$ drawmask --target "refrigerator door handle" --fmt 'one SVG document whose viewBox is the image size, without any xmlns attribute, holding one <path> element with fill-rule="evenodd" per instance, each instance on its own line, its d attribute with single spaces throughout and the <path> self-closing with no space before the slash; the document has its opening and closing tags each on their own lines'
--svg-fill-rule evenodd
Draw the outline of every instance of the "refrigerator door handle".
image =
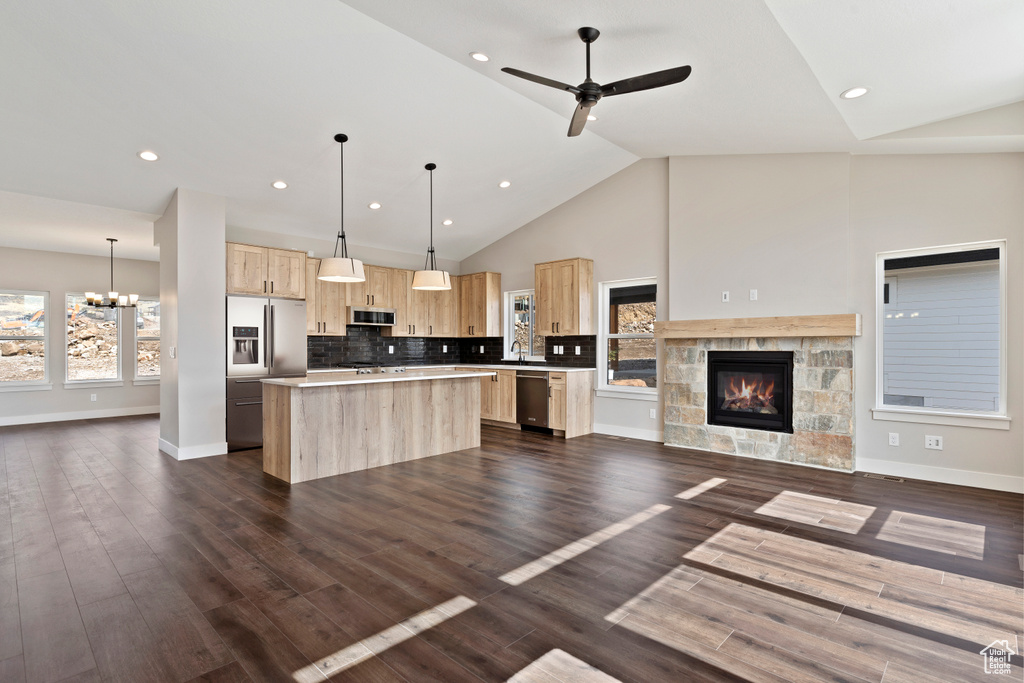
<svg viewBox="0 0 1024 683">
<path fill-rule="evenodd" d="M 270 330 L 268 326 L 269 314 L 269 305 L 264 305 L 263 328 L 265 332 L 264 335 L 264 357 L 263 366 L 268 367 L 270 348 Z"/>
<path fill-rule="evenodd" d="M 274 346 L 276 330 L 275 325 L 275 306 L 270 304 L 270 324 L 268 330 L 268 335 L 270 343 L 269 363 L 272 370 L 274 363 L 274 356 L 275 350 Z"/>
</svg>

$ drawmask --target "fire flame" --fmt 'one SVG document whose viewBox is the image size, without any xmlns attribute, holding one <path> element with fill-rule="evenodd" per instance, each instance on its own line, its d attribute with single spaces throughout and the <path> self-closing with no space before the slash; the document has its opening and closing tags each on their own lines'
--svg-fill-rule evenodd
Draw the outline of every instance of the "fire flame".
<svg viewBox="0 0 1024 683">
<path fill-rule="evenodd" d="M 747 384 L 747 377 L 740 378 L 740 386 L 736 387 L 736 377 L 731 377 L 725 396 L 726 400 L 740 399 L 741 400 L 745 399 L 749 401 L 753 399 L 761 405 L 768 405 L 772 403 L 774 388 L 774 380 L 766 384 L 763 380 L 751 380 L 751 384 Z"/>
</svg>

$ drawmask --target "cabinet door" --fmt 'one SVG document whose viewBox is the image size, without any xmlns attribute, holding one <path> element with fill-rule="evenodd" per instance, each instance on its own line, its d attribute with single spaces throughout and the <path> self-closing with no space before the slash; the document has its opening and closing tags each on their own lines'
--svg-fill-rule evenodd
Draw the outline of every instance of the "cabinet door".
<svg viewBox="0 0 1024 683">
<path fill-rule="evenodd" d="M 347 287 L 345 283 L 318 281 L 317 297 L 320 318 L 322 325 L 322 334 L 334 336 L 344 336 L 347 332 L 347 314 L 346 305 Z"/>
<path fill-rule="evenodd" d="M 390 274 L 393 269 L 375 266 L 363 267 L 366 272 L 367 293 L 370 297 L 370 306 L 383 307 L 387 308 L 394 307 L 396 303 L 392 303 Z"/>
<path fill-rule="evenodd" d="M 480 328 L 474 330 L 476 335 L 491 337 L 502 337 L 502 298 L 500 278 L 500 273 L 485 272 L 481 281 L 480 302 Z"/>
<path fill-rule="evenodd" d="M 481 419 L 496 419 L 495 404 L 495 388 L 497 384 L 492 376 L 480 377 L 481 385 Z"/>
<path fill-rule="evenodd" d="M 579 286 L 578 263 L 575 259 L 554 263 L 554 311 L 555 333 L 561 335 L 574 335 L 579 334 Z"/>
<path fill-rule="evenodd" d="M 455 337 L 458 333 L 457 307 L 456 302 L 458 290 L 454 282 L 452 289 L 433 292 L 429 304 L 428 313 L 429 335 L 436 337 Z"/>
<path fill-rule="evenodd" d="M 412 309 L 411 282 L 413 271 L 398 269 L 390 269 L 389 276 L 390 291 L 389 296 L 392 306 L 396 310 L 395 325 L 389 328 L 381 328 L 383 336 L 404 337 L 413 336 L 412 321 Z"/>
<path fill-rule="evenodd" d="M 549 404 L 548 427 L 552 429 L 565 430 L 566 426 L 566 377 L 565 373 L 549 373 Z"/>
<path fill-rule="evenodd" d="M 536 334 L 543 335 L 553 335 L 555 328 L 555 315 L 554 306 L 555 302 L 554 281 L 555 272 L 553 263 L 545 263 L 535 265 L 535 326 Z"/>
<path fill-rule="evenodd" d="M 227 294 L 264 294 L 269 292 L 267 276 L 267 248 L 234 243 L 226 243 L 227 275 Z"/>
<path fill-rule="evenodd" d="M 459 299 L 459 337 L 469 337 L 474 336 L 474 329 L 478 324 L 476 317 L 477 304 L 476 303 L 478 284 L 481 280 L 482 274 L 467 275 L 460 278 Z"/>
<path fill-rule="evenodd" d="M 302 252 L 276 249 L 267 249 L 268 274 L 267 278 L 269 282 L 268 292 L 269 296 L 284 298 L 305 299 L 305 276 L 306 254 Z"/>
<path fill-rule="evenodd" d="M 307 259 L 306 266 L 306 282 L 305 286 L 306 292 L 306 299 L 307 335 L 315 335 L 322 334 L 322 325 L 319 316 L 319 304 L 317 294 L 318 285 L 317 274 L 320 262 L 320 259 Z"/>
<path fill-rule="evenodd" d="M 499 370 L 497 375 L 496 408 L 497 417 L 495 419 L 503 422 L 516 423 L 516 371 L 512 370 Z"/>
<path fill-rule="evenodd" d="M 411 290 L 411 276 L 410 279 L 410 288 L 411 320 L 413 327 L 413 335 L 419 337 L 425 337 L 430 336 L 430 309 L 433 298 L 439 293 L 435 291 L 415 290 Z"/>
</svg>

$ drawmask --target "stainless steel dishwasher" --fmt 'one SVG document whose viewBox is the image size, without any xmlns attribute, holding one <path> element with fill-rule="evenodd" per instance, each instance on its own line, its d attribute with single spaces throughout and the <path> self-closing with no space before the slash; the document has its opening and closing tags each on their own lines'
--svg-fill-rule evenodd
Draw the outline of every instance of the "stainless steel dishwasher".
<svg viewBox="0 0 1024 683">
<path fill-rule="evenodd" d="M 516 420 L 519 424 L 546 428 L 548 424 L 548 376 L 546 372 L 519 370 L 516 374 Z"/>
</svg>

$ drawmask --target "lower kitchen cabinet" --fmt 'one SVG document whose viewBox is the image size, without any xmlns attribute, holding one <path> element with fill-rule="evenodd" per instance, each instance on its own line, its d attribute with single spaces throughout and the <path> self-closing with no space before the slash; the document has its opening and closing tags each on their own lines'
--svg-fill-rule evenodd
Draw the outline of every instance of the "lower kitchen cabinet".
<svg viewBox="0 0 1024 683">
<path fill-rule="evenodd" d="M 564 432 L 565 438 L 572 438 L 593 432 L 594 411 L 594 372 L 549 372 L 549 428 Z"/>
<path fill-rule="evenodd" d="M 551 372 L 548 376 L 548 405 L 548 427 L 552 429 L 561 430 L 565 430 L 566 416 L 566 373 L 558 372 Z"/>
<path fill-rule="evenodd" d="M 497 370 L 495 376 L 481 377 L 481 419 L 510 423 L 516 423 L 516 370 Z"/>
</svg>

